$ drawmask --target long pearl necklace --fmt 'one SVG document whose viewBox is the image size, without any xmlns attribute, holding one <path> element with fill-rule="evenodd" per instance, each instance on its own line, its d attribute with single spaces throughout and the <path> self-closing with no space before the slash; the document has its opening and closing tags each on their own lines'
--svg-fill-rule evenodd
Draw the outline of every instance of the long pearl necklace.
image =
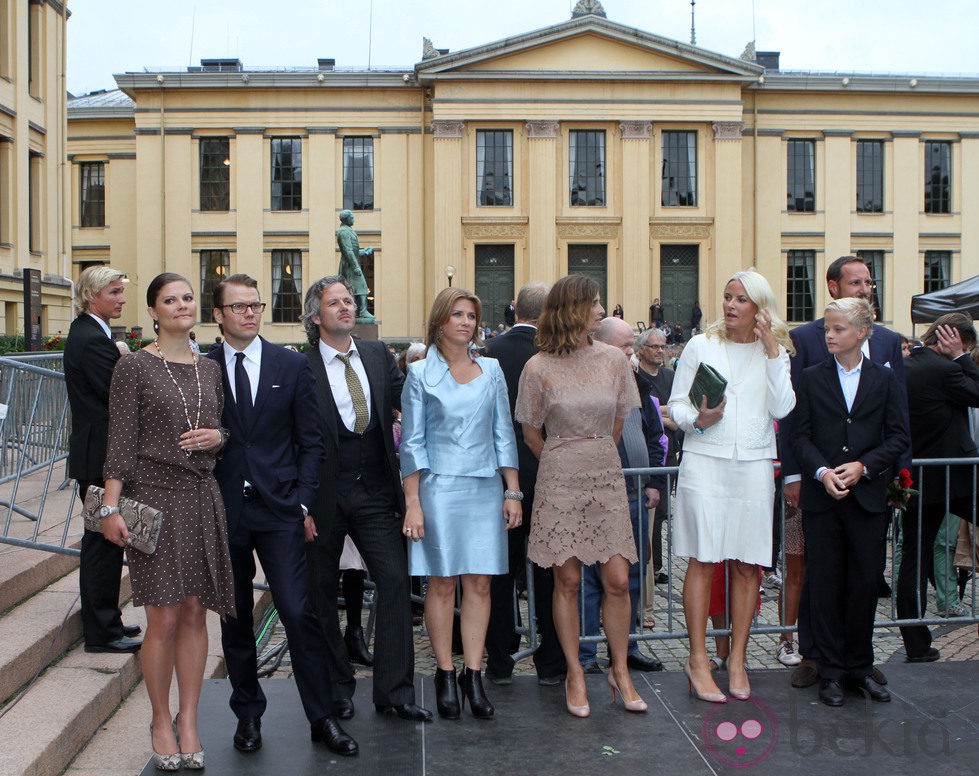
<svg viewBox="0 0 979 776">
<path fill-rule="evenodd" d="M 186 421 L 188 426 L 188 430 L 194 430 L 199 428 L 202 411 L 202 391 L 199 373 L 197 354 L 192 352 L 192 362 L 194 366 L 194 370 L 198 397 L 196 422 L 191 422 L 191 417 L 186 398 L 182 389 L 171 370 L 164 352 L 160 346 L 158 340 L 153 342 L 159 354 L 167 372 L 171 380 L 176 387 L 180 396 Z M 184 451 L 188 458 L 192 455 L 191 451 Z"/>
</svg>

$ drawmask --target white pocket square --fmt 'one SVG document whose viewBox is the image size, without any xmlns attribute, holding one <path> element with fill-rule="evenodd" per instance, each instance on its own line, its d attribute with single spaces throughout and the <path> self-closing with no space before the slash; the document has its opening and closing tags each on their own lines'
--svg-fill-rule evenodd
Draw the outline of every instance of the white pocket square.
<svg viewBox="0 0 979 776">
<path fill-rule="evenodd" d="M 891 368 L 890 362 L 886 362 L 882 365 L 887 368 Z"/>
</svg>

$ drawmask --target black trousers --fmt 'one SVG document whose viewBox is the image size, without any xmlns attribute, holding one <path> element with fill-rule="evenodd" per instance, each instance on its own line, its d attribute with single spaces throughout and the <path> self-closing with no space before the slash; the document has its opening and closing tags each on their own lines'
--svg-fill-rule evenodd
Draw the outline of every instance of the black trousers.
<svg viewBox="0 0 979 776">
<path fill-rule="evenodd" d="M 493 677 L 508 677 L 513 673 L 514 662 L 511 656 L 519 647 L 519 637 L 516 633 L 517 622 L 513 607 L 514 580 L 527 561 L 527 541 L 533 509 L 534 489 L 521 480 L 524 497 L 522 504 L 523 520 L 521 527 L 508 531 L 509 572 L 503 575 L 494 575 L 491 579 L 491 610 L 486 640 L 487 670 Z M 534 600 L 540 643 L 533 657 L 535 668 L 539 677 L 563 676 L 567 670 L 566 662 L 558 640 L 552 617 L 554 583 L 553 570 L 532 564 L 534 588 Z"/>
<path fill-rule="evenodd" d="M 928 581 L 933 574 L 934 557 L 933 549 L 937 534 L 947 512 L 959 515 L 970 515 L 972 506 L 970 498 L 952 500 L 947 510 L 944 502 L 923 504 L 921 510 L 921 538 L 919 543 L 918 530 L 918 500 L 913 497 L 901 516 L 902 540 L 902 557 L 898 580 L 897 601 L 897 611 L 899 618 L 914 618 L 924 616 L 927 601 Z M 900 627 L 907 657 L 918 657 L 924 655 L 931 646 L 932 636 L 929 628 L 924 625 Z"/>
<path fill-rule="evenodd" d="M 334 714 L 326 643 L 308 594 L 308 575 L 305 538 L 301 519 L 287 522 L 270 512 L 260 499 L 245 502 L 230 547 L 234 580 L 236 616 L 222 622 L 222 644 L 232 690 L 230 705 L 237 718 L 261 717 L 268 705 L 257 676 L 257 658 L 253 619 L 253 581 L 256 572 L 255 557 L 256 553 L 267 578 L 275 606 L 286 632 L 296 684 L 307 718 L 311 723 Z"/>
<path fill-rule="evenodd" d="M 873 626 L 877 603 L 877 585 L 883 571 L 881 547 L 882 527 L 886 521 L 886 513 L 868 513 L 851 497 L 838 502 L 831 511 L 803 511 L 803 522 L 806 545 L 806 567 L 811 573 L 808 590 L 809 620 L 821 678 L 838 681 L 846 676 L 857 679 L 870 675 L 873 665 Z"/>
<path fill-rule="evenodd" d="M 120 585 L 124 554 L 122 548 L 105 540 L 103 534 L 86 529 L 81 540 L 79 579 L 82 624 L 85 644 L 91 646 L 101 646 L 123 637 L 123 624 L 119 607 Z M 79 497 L 83 501 L 90 486 L 104 487 L 104 481 L 86 481 L 78 480 Z"/>
<path fill-rule="evenodd" d="M 414 654 L 410 604 L 410 587 L 401 517 L 397 514 L 394 496 L 371 488 L 359 479 L 351 488 L 340 493 L 333 519 L 308 548 L 314 606 L 325 634 L 328 647 L 328 663 L 335 697 L 348 699 L 353 697 L 355 680 L 339 625 L 337 598 L 340 559 L 346 535 L 350 535 L 362 557 L 376 588 L 376 626 L 374 645 L 373 699 L 376 704 L 399 705 L 415 702 L 414 677 Z"/>
</svg>

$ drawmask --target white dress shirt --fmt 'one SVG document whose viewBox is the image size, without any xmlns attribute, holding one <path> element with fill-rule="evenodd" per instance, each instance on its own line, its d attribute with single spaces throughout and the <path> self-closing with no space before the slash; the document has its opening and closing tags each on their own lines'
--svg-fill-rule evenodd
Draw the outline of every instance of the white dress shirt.
<svg viewBox="0 0 979 776">
<path fill-rule="evenodd" d="M 351 366 L 358 377 L 362 386 L 368 409 L 368 422 L 370 418 L 371 398 L 370 386 L 365 369 L 354 340 L 351 339 L 350 349 L 344 354 L 319 340 L 319 351 L 323 361 L 338 412 L 345 426 L 349 431 L 353 432 L 355 428 L 356 414 L 346 380 L 344 363 L 336 357 L 340 355 L 348 355 Z"/>
<path fill-rule="evenodd" d="M 261 365 L 262 343 L 261 338 L 257 337 L 243 350 L 244 356 L 244 367 L 250 383 L 252 403 L 254 405 L 259 384 Z M 236 351 L 226 340 L 223 344 L 225 361 L 230 389 L 233 399 L 237 404 L 235 371 L 236 367 Z"/>
<path fill-rule="evenodd" d="M 840 383 L 848 411 L 851 410 L 859 384 L 860 376 L 863 360 L 862 358 L 856 367 L 848 371 L 840 361 L 836 359 L 837 370 Z"/>
</svg>

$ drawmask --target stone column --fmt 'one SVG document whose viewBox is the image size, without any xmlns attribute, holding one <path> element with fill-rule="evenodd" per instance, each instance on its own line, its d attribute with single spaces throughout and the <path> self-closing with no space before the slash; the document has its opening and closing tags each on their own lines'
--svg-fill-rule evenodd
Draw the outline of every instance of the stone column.
<svg viewBox="0 0 979 776">
<path fill-rule="evenodd" d="M 649 235 L 649 217 L 652 212 L 650 170 L 650 139 L 653 123 L 646 121 L 626 121 L 619 124 L 622 143 L 621 159 L 622 181 L 620 210 L 622 217 L 619 262 L 609 268 L 609 299 L 604 301 L 609 311 L 618 301 L 622 304 L 630 322 L 648 319 L 648 308 L 652 298 L 650 285 L 651 273 L 649 269 L 651 258 Z"/>
<path fill-rule="evenodd" d="M 463 204 L 466 200 L 465 181 L 469 179 L 463 168 L 464 150 L 462 140 L 465 133 L 465 122 L 456 120 L 433 120 L 429 127 L 434 139 L 433 150 L 434 190 L 438 193 L 434 198 L 433 254 L 434 260 L 429 266 L 431 275 L 426 278 L 426 287 L 423 294 L 426 315 L 434 295 L 446 285 L 445 268 L 450 265 L 456 267 L 452 284 L 473 290 L 474 278 L 470 262 L 464 260 L 462 233 Z"/>
<path fill-rule="evenodd" d="M 821 185 L 817 175 L 817 210 L 820 198 L 823 204 L 825 239 L 825 259 L 828 264 L 840 256 L 850 254 L 851 213 L 855 210 L 855 193 L 852 181 L 852 175 L 854 168 L 851 151 L 851 132 L 847 130 L 828 130 L 824 132 L 825 164 L 821 166 L 825 171 L 825 182 Z"/>
<path fill-rule="evenodd" d="M 565 273 L 566 269 L 560 266 L 556 227 L 556 219 L 561 211 L 561 195 L 567 196 L 567 187 L 559 184 L 562 180 L 567 184 L 568 176 L 559 170 L 558 140 L 560 136 L 560 122 L 551 120 L 533 120 L 525 122 L 528 141 L 529 171 L 527 212 L 529 218 L 528 257 L 524 276 L 515 278 L 516 289 L 530 281 L 544 281 L 550 283 Z"/>
<path fill-rule="evenodd" d="M 752 256 L 751 246 L 742 246 L 742 218 L 741 214 L 742 178 L 742 150 L 741 143 L 743 122 L 713 122 L 715 163 L 714 172 L 714 213 L 713 253 L 715 260 L 710 266 L 701 265 L 701 271 L 700 288 L 701 303 L 708 296 L 712 301 L 721 298 L 721 283 L 734 272 L 757 262 L 760 257 Z M 780 257 L 776 255 L 767 263 L 759 267 L 759 271 L 771 278 L 781 265 Z M 712 277 L 705 277 L 706 273 L 712 273 Z"/>
<path fill-rule="evenodd" d="M 893 185 L 889 186 L 885 171 L 885 210 L 893 210 L 893 259 L 890 280 L 893 313 L 892 320 L 895 327 L 906 325 L 910 328 L 909 302 L 912 295 L 923 293 L 923 268 L 924 256 L 920 249 L 918 232 L 924 207 L 923 160 L 920 138 L 921 133 L 914 131 L 894 131 L 893 135 Z"/>
</svg>

